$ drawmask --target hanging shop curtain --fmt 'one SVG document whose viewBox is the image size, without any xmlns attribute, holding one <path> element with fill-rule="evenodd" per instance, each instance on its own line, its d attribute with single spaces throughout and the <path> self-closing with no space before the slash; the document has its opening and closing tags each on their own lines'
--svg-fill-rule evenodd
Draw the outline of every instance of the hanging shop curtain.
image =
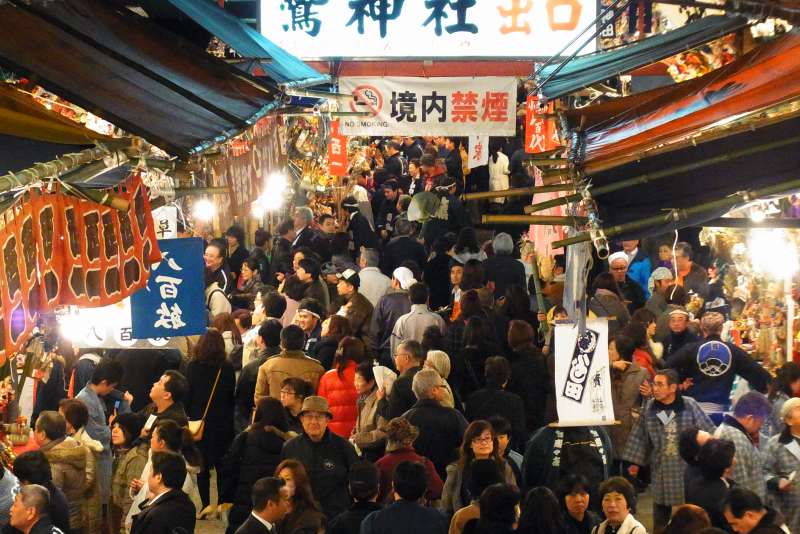
<svg viewBox="0 0 800 534">
<path fill-rule="evenodd" d="M 241 131 L 278 104 L 273 91 L 262 82 L 255 82 L 246 74 L 122 7 L 116 7 L 102 0 L 54 0 L 30 3 L 23 0 L 8 0 L 0 4 L 0 20 L 4 21 L 3 37 L 0 41 L 0 63 L 20 73 L 34 77 L 42 86 L 177 156 L 189 155 Z"/>
<path fill-rule="evenodd" d="M 165 0 L 170 4 L 229 46 L 245 58 L 265 60 L 258 63 L 271 79 L 282 85 L 301 87 L 330 82 L 330 77 L 317 71 L 299 59 L 273 43 L 236 17 L 218 6 L 214 0 Z"/>
<path fill-rule="evenodd" d="M 556 98 L 582 89 L 617 75 L 648 65 L 711 41 L 742 28 L 749 23 L 746 17 L 716 15 L 702 18 L 672 31 L 650 37 L 623 47 L 573 59 L 539 90 L 548 99 Z M 537 78 L 539 83 L 544 82 L 558 66 L 557 62 L 543 69 Z"/>
</svg>

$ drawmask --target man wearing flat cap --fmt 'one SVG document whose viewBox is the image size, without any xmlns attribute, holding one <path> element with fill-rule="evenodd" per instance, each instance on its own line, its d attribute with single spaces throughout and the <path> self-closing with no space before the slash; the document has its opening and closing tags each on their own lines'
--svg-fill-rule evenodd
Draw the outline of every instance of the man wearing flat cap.
<svg viewBox="0 0 800 534">
<path fill-rule="evenodd" d="M 638 309 L 644 306 L 646 302 L 645 294 L 641 287 L 628 275 L 629 257 L 624 251 L 619 251 L 609 256 L 608 260 L 610 272 L 619 286 L 624 298 L 626 306 L 631 314 Z"/>
<path fill-rule="evenodd" d="M 303 433 L 285 443 L 282 452 L 282 459 L 295 459 L 303 464 L 307 472 L 313 493 L 319 502 L 326 517 L 332 519 L 349 508 L 350 502 L 348 490 L 348 474 L 351 466 L 358 461 L 357 453 L 349 442 L 329 430 L 328 425 L 332 418 L 326 398 L 318 396 L 305 397 L 299 416 L 303 427 Z"/>
</svg>

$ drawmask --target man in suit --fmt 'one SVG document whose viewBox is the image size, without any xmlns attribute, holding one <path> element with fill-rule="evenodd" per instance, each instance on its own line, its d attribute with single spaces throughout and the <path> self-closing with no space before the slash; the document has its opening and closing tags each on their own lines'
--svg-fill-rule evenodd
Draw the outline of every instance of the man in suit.
<svg viewBox="0 0 800 534">
<path fill-rule="evenodd" d="M 252 491 L 253 510 L 247 521 L 238 528 L 235 534 L 276 534 L 276 524 L 287 515 L 289 508 L 289 491 L 283 479 L 272 477 L 260 478 L 253 486 Z"/>
<path fill-rule="evenodd" d="M 185 461 L 181 455 L 173 452 L 153 452 L 151 457 L 152 467 L 148 480 L 151 498 L 142 505 L 142 512 L 134 516 L 131 530 L 131 534 L 170 534 L 178 528 L 182 528 L 187 532 L 194 532 L 196 508 L 188 496 L 181 489 L 187 474 Z"/>
</svg>

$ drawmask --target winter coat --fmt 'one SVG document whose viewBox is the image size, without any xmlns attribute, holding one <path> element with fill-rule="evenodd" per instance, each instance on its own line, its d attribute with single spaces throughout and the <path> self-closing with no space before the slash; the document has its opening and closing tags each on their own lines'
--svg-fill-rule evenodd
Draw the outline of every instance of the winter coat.
<svg viewBox="0 0 800 534">
<path fill-rule="evenodd" d="M 645 299 L 650 298 L 649 281 L 652 270 L 651 261 L 643 249 L 638 248 L 635 256 L 628 266 L 627 277 L 637 284 L 643 292 Z"/>
<path fill-rule="evenodd" d="M 108 487 L 110 493 L 110 461 L 109 464 L 109 469 L 107 474 L 103 473 L 100 467 L 101 458 L 104 448 L 102 443 L 94 439 L 86 432 L 85 428 L 80 428 L 72 437 L 91 451 L 95 469 L 95 475 L 94 482 L 87 492 L 83 505 L 82 514 L 84 519 L 83 530 L 83 534 L 99 534 L 101 531 L 101 515 L 96 512 L 102 508 L 104 503 L 102 494 L 100 476 L 109 476 Z"/>
<path fill-rule="evenodd" d="M 449 515 L 468 505 L 474 499 L 479 499 L 478 495 L 469 495 L 466 487 L 464 487 L 464 476 L 463 470 L 459 463 L 453 462 L 447 466 L 447 477 L 444 484 L 439 509 Z M 504 461 L 501 467 L 505 480 L 505 483 L 516 486 L 516 479 L 512 469 L 507 462 Z"/>
<path fill-rule="evenodd" d="M 645 306 L 647 299 L 645 292 L 640 285 L 629 276 L 626 276 L 625 280 L 618 285 L 626 303 L 627 308 L 630 314 L 633 314 L 636 310 Z"/>
<path fill-rule="evenodd" d="M 488 165 L 489 177 L 489 191 L 499 191 L 509 189 L 509 161 L 508 156 L 498 150 L 496 162 L 490 154 Z M 497 203 L 501 204 L 505 202 L 505 198 L 490 199 L 492 203 Z"/>
<path fill-rule="evenodd" d="M 426 329 L 431 326 L 436 326 L 443 335 L 445 331 L 445 323 L 441 316 L 435 313 L 431 312 L 426 304 L 412 304 L 410 312 L 402 316 L 396 322 L 392 331 L 390 344 L 392 355 L 396 352 L 398 346 L 401 342 L 412 340 L 420 342 Z"/>
<path fill-rule="evenodd" d="M 625 305 L 616 294 L 600 289 L 596 293 L 591 299 L 589 303 L 589 310 L 594 313 L 597 317 L 604 317 L 608 318 L 608 322 L 609 336 L 613 335 L 626 326 L 630 320 L 630 313 Z"/>
<path fill-rule="evenodd" d="M 261 397 L 269 396 L 278 399 L 281 386 L 284 379 L 292 377 L 300 378 L 310 383 L 315 391 L 321 378 L 325 371 L 319 362 L 306 356 L 302 351 L 284 351 L 279 354 L 270 358 L 259 368 L 254 397 L 254 401 L 256 405 Z"/>
<path fill-rule="evenodd" d="M 390 443 L 385 455 L 375 463 L 380 473 L 380 489 L 377 501 L 384 502 L 388 499 L 390 500 L 392 485 L 394 471 L 397 465 L 404 461 L 409 461 L 421 463 L 425 466 L 427 474 L 427 491 L 425 495 L 426 500 L 430 502 L 435 501 L 440 499 L 443 491 L 443 482 L 431 460 L 418 454 L 411 448 L 398 448 L 389 450 L 393 444 Z"/>
<path fill-rule="evenodd" d="M 358 416 L 358 409 L 357 405 L 358 395 L 354 385 L 354 380 L 356 365 L 355 361 L 349 361 L 340 377 L 336 369 L 329 370 L 321 377 L 317 394 L 327 399 L 333 418 L 329 423 L 329 430 L 346 439 L 350 437 Z"/>
<path fill-rule="evenodd" d="M 544 413 L 547 395 L 551 388 L 548 378 L 549 376 L 544 355 L 534 345 L 527 348 L 518 350 L 512 353 L 511 364 L 512 373 L 510 382 L 507 387 L 508 391 L 515 393 L 523 399 L 526 419 L 527 430 L 530 434 L 545 424 Z"/>
<path fill-rule="evenodd" d="M 377 389 L 374 387 L 370 394 L 359 396 L 357 401 L 358 415 L 350 440 L 358 447 L 367 458 L 373 460 L 380 456 L 383 450 L 386 438 L 385 432 L 381 428 L 385 420 L 378 415 L 378 406 Z"/>
<path fill-rule="evenodd" d="M 431 309 L 436 310 L 448 306 L 450 298 L 450 292 L 452 288 L 450 284 L 450 269 L 451 259 L 448 254 L 437 255 L 426 263 L 423 270 L 423 280 L 430 290 L 429 305 Z"/>
<path fill-rule="evenodd" d="M 360 534 L 406 534 L 410 532 L 417 534 L 446 534 L 448 529 L 447 518 L 437 510 L 423 506 L 417 502 L 401 500 L 394 502 L 384 509 L 369 514 L 362 523 Z"/>
<path fill-rule="evenodd" d="M 219 502 L 232 503 L 237 512 L 232 512 L 231 517 L 244 517 L 252 510 L 252 488 L 254 483 L 261 478 L 274 476 L 275 470 L 281 460 L 281 452 L 288 435 L 272 427 L 265 428 L 251 428 L 237 435 L 223 460 L 223 467 L 222 484 Z"/>
<path fill-rule="evenodd" d="M 525 416 L 525 407 L 523 401 L 519 395 L 497 388 L 486 388 L 474 392 L 466 401 L 465 414 L 468 421 L 487 419 L 492 416 L 497 415 L 504 417 L 512 425 L 511 442 L 510 447 L 517 449 L 523 449 L 528 435 Z"/>
<path fill-rule="evenodd" d="M 234 436 L 233 431 L 235 386 L 236 380 L 232 364 L 226 360 L 222 362 L 221 367 L 215 364 L 192 360 L 188 365 L 186 377 L 189 383 L 189 392 L 185 403 L 187 414 L 190 420 L 198 420 L 202 418 L 210 397 L 217 373 L 221 369 L 219 380 L 205 419 L 205 429 L 202 440 L 197 443 L 207 456 L 206 460 L 219 459 L 226 453 Z"/>
<path fill-rule="evenodd" d="M 721 529 L 726 529 L 728 525 L 723 513 L 723 505 L 734 482 L 717 478 L 710 479 L 702 475 L 692 479 L 686 487 L 686 503 L 698 506 L 706 511 L 711 521 L 712 526 Z"/>
<path fill-rule="evenodd" d="M 715 426 L 694 399 L 679 394 L 673 403 L 666 405 L 651 399 L 644 405 L 640 417 L 636 420 L 627 440 L 621 459 L 639 465 L 651 465 L 653 499 L 656 504 L 675 505 L 684 503 L 684 472 L 687 465 L 678 452 L 678 440 L 681 432 L 686 429 L 695 427 L 711 433 L 715 432 Z"/>
<path fill-rule="evenodd" d="M 96 471 L 94 454 L 90 449 L 71 437 L 65 437 L 48 443 L 42 446 L 40 450 L 44 453 L 50 463 L 53 484 L 64 492 L 69 504 L 70 522 L 70 530 L 82 529 L 87 522 L 83 514 L 87 497 L 91 494 L 95 484 Z"/>
<path fill-rule="evenodd" d="M 427 254 L 423 245 L 412 236 L 399 236 L 391 239 L 384 248 L 380 265 L 381 271 L 388 276 L 405 261 L 410 260 L 414 261 L 418 265 L 420 269 L 424 269 L 427 261 Z"/>
<path fill-rule="evenodd" d="M 347 228 L 347 232 L 351 234 L 353 246 L 356 254 L 360 254 L 361 247 L 377 249 L 379 245 L 378 239 L 369 222 L 360 212 L 354 212 L 351 216 Z"/>
<path fill-rule="evenodd" d="M 304 294 L 304 298 L 312 298 L 318 301 L 322 305 L 322 309 L 326 311 L 330 309 L 330 296 L 326 283 L 322 278 L 318 277 L 307 285 Z"/>
<path fill-rule="evenodd" d="M 130 534 L 171 534 L 180 528 L 185 532 L 194 532 L 196 508 L 188 496 L 179 489 L 170 489 L 167 493 L 158 497 L 155 502 L 149 505 L 140 513 L 134 517 Z"/>
<path fill-rule="evenodd" d="M 373 312 L 371 330 L 372 334 L 373 348 L 377 354 L 384 350 L 390 351 L 391 338 L 394 326 L 399 318 L 410 311 L 411 306 L 407 291 L 400 289 L 390 289 L 387 293 L 381 297 Z"/>
<path fill-rule="evenodd" d="M 377 305 L 379 300 L 391 288 L 391 279 L 380 271 L 377 267 L 364 267 L 358 272 L 360 280 L 359 293 L 366 297 L 373 307 Z"/>
<path fill-rule="evenodd" d="M 641 401 L 639 390 L 640 385 L 648 378 L 648 372 L 635 363 L 631 363 L 622 371 L 612 368 L 611 375 L 611 388 L 613 408 L 615 417 L 622 424 L 609 426 L 608 430 L 612 443 L 615 460 L 620 458 L 635 420 L 638 418 Z"/>
<path fill-rule="evenodd" d="M 331 432 L 327 429 L 320 442 L 314 442 L 305 433 L 286 442 L 283 447 L 282 459 L 292 458 L 299 461 L 305 466 L 313 493 L 322 507 L 323 512 L 327 518 L 332 518 L 345 511 L 350 505 L 350 499 L 348 489 L 348 475 L 350 468 L 358 459 L 356 452 L 348 441 Z"/>
<path fill-rule="evenodd" d="M 279 347 L 267 347 L 258 353 L 257 357 L 245 365 L 242 370 L 237 382 L 235 392 L 235 418 L 236 422 L 235 426 L 239 432 L 245 429 L 249 424 L 252 413 L 254 409 L 254 395 L 256 383 L 260 366 L 270 357 L 280 352 Z"/>
<path fill-rule="evenodd" d="M 421 368 L 417 366 L 403 371 L 397 378 L 392 386 L 391 391 L 379 407 L 380 413 L 387 421 L 402 415 L 414 406 L 417 399 L 412 389 L 413 378 Z"/>
<path fill-rule="evenodd" d="M 505 295 L 506 288 L 513 286 L 518 286 L 524 289 L 527 288 L 525 269 L 522 263 L 510 255 L 504 254 L 497 254 L 485 260 L 483 264 L 487 282 L 494 282 L 495 286 L 494 295 L 495 300 Z"/>
<path fill-rule="evenodd" d="M 689 272 L 683 278 L 681 285 L 685 288 L 687 292 L 691 291 L 699 295 L 704 299 L 707 299 L 709 292 L 708 275 L 706 269 L 694 262 L 692 262 Z"/>
<path fill-rule="evenodd" d="M 343 307 L 344 315 L 350 323 L 351 328 L 355 337 L 359 337 L 365 340 L 369 340 L 371 321 L 374 307 L 366 297 L 358 292 L 354 292 L 350 297 L 347 303 Z M 368 342 L 367 347 L 371 346 Z"/>
<path fill-rule="evenodd" d="M 331 337 L 327 336 L 320 339 L 314 346 L 311 353 L 308 354 L 320 363 L 326 371 L 331 369 L 340 340 L 338 337 Z"/>
<path fill-rule="evenodd" d="M 140 477 L 146 464 L 148 459 L 149 443 L 145 441 L 141 441 L 125 452 L 118 460 L 116 464 L 112 481 L 112 493 L 111 497 L 112 503 L 122 511 L 121 517 L 127 516 L 133 500 L 130 494 L 130 484 L 132 480 Z"/>
<path fill-rule="evenodd" d="M 463 415 L 454 409 L 442 406 L 437 401 L 430 399 L 421 399 L 409 410 L 402 416 L 419 429 L 419 435 L 414 443 L 414 448 L 419 454 L 428 458 L 433 462 L 440 476 L 445 477 L 447 465 L 456 460 L 458 455 L 457 451 L 467 426 L 467 422 Z"/>
</svg>

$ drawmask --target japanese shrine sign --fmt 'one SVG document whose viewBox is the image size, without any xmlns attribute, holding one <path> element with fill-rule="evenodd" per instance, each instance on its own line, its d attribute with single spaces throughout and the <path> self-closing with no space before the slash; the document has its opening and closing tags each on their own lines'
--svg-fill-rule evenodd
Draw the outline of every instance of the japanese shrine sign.
<svg viewBox="0 0 800 534">
<path fill-rule="evenodd" d="M 203 240 L 199 238 L 183 238 L 158 240 L 163 260 L 152 270 L 147 287 L 133 294 L 131 298 L 133 337 L 138 339 L 145 338 L 167 338 L 177 336 L 201 334 L 206 331 L 207 321 L 204 294 Z"/>
<path fill-rule="evenodd" d="M 596 0 L 270 0 L 261 2 L 261 31 L 266 37 L 291 53 L 302 58 L 425 57 L 548 57 L 557 53 L 595 19 L 597 10 Z M 592 42 L 581 53 L 593 52 L 595 46 Z M 574 51 L 574 45 L 566 53 Z"/>
<path fill-rule="evenodd" d="M 354 101 L 349 104 L 352 111 L 369 112 L 369 116 L 340 118 L 340 130 L 345 135 L 402 135 L 406 136 L 423 135 L 444 135 L 463 136 L 474 135 L 513 136 L 515 131 L 516 97 L 517 83 L 514 77 L 452 78 L 393 77 L 375 78 L 344 77 L 340 80 L 340 92 L 354 95 Z"/>
</svg>

